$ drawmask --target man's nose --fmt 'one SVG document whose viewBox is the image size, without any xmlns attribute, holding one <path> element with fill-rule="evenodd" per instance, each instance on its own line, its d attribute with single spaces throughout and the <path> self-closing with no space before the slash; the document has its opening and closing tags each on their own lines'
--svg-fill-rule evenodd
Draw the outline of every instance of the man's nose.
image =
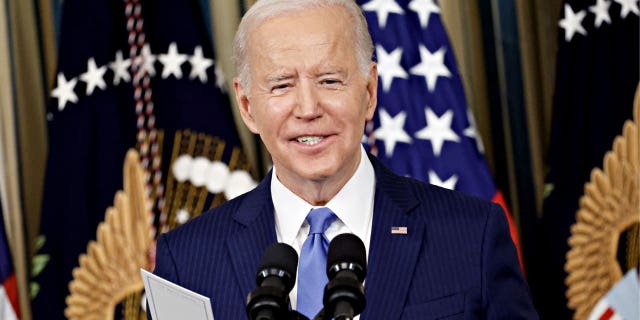
<svg viewBox="0 0 640 320">
<path fill-rule="evenodd" d="M 297 118 L 311 120 L 320 117 L 322 113 L 322 108 L 321 108 L 317 90 L 312 84 L 302 82 L 298 87 L 296 98 L 296 105 L 294 111 L 294 116 Z"/>
</svg>

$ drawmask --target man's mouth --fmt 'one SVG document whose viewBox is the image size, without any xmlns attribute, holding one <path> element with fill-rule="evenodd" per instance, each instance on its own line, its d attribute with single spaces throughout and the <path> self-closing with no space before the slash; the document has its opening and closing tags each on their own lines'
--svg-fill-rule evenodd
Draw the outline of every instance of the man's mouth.
<svg viewBox="0 0 640 320">
<path fill-rule="evenodd" d="M 320 136 L 300 136 L 302 137 L 297 137 L 295 140 L 306 145 L 314 145 L 318 143 L 324 139 L 324 137 Z"/>
</svg>

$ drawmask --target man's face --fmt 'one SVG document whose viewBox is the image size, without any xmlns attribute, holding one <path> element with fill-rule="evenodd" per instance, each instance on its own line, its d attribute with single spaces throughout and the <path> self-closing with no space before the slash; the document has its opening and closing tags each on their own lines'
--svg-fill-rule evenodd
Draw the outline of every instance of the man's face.
<svg viewBox="0 0 640 320">
<path fill-rule="evenodd" d="M 375 111 L 377 83 L 377 70 L 374 63 L 370 64 L 368 81 L 358 68 L 352 31 L 353 25 L 342 7 L 336 7 L 308 9 L 267 20 L 249 35 L 248 53 L 250 68 L 250 79 L 249 88 L 244 88 L 235 80 L 236 96 L 239 103 L 243 120 L 252 132 L 259 134 L 271 154 L 279 179 L 294 192 L 311 182 L 321 183 L 326 181 L 342 185 L 353 175 L 360 161 L 360 145 L 366 121 L 371 119 Z"/>
</svg>

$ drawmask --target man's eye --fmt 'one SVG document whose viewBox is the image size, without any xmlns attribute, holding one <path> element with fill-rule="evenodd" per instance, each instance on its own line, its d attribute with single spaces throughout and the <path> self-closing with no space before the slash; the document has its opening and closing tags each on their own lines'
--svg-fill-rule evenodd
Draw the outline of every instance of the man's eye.
<svg viewBox="0 0 640 320">
<path fill-rule="evenodd" d="M 330 85 L 335 85 L 340 83 L 340 81 L 336 79 L 325 79 L 321 81 L 323 83 L 321 84 Z"/>
<path fill-rule="evenodd" d="M 279 85 L 274 85 L 271 90 L 273 92 L 280 92 L 288 88 L 289 86 L 289 84 L 277 84 Z"/>
</svg>

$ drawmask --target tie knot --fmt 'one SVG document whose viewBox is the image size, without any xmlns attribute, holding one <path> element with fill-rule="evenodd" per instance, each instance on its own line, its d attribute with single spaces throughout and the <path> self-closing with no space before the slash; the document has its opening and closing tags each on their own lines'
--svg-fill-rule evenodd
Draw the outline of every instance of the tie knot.
<svg viewBox="0 0 640 320">
<path fill-rule="evenodd" d="M 310 230 L 309 235 L 314 234 L 323 234 L 326 230 L 336 218 L 334 214 L 330 209 L 325 207 L 313 209 L 307 215 L 306 219 L 310 226 Z"/>
</svg>

